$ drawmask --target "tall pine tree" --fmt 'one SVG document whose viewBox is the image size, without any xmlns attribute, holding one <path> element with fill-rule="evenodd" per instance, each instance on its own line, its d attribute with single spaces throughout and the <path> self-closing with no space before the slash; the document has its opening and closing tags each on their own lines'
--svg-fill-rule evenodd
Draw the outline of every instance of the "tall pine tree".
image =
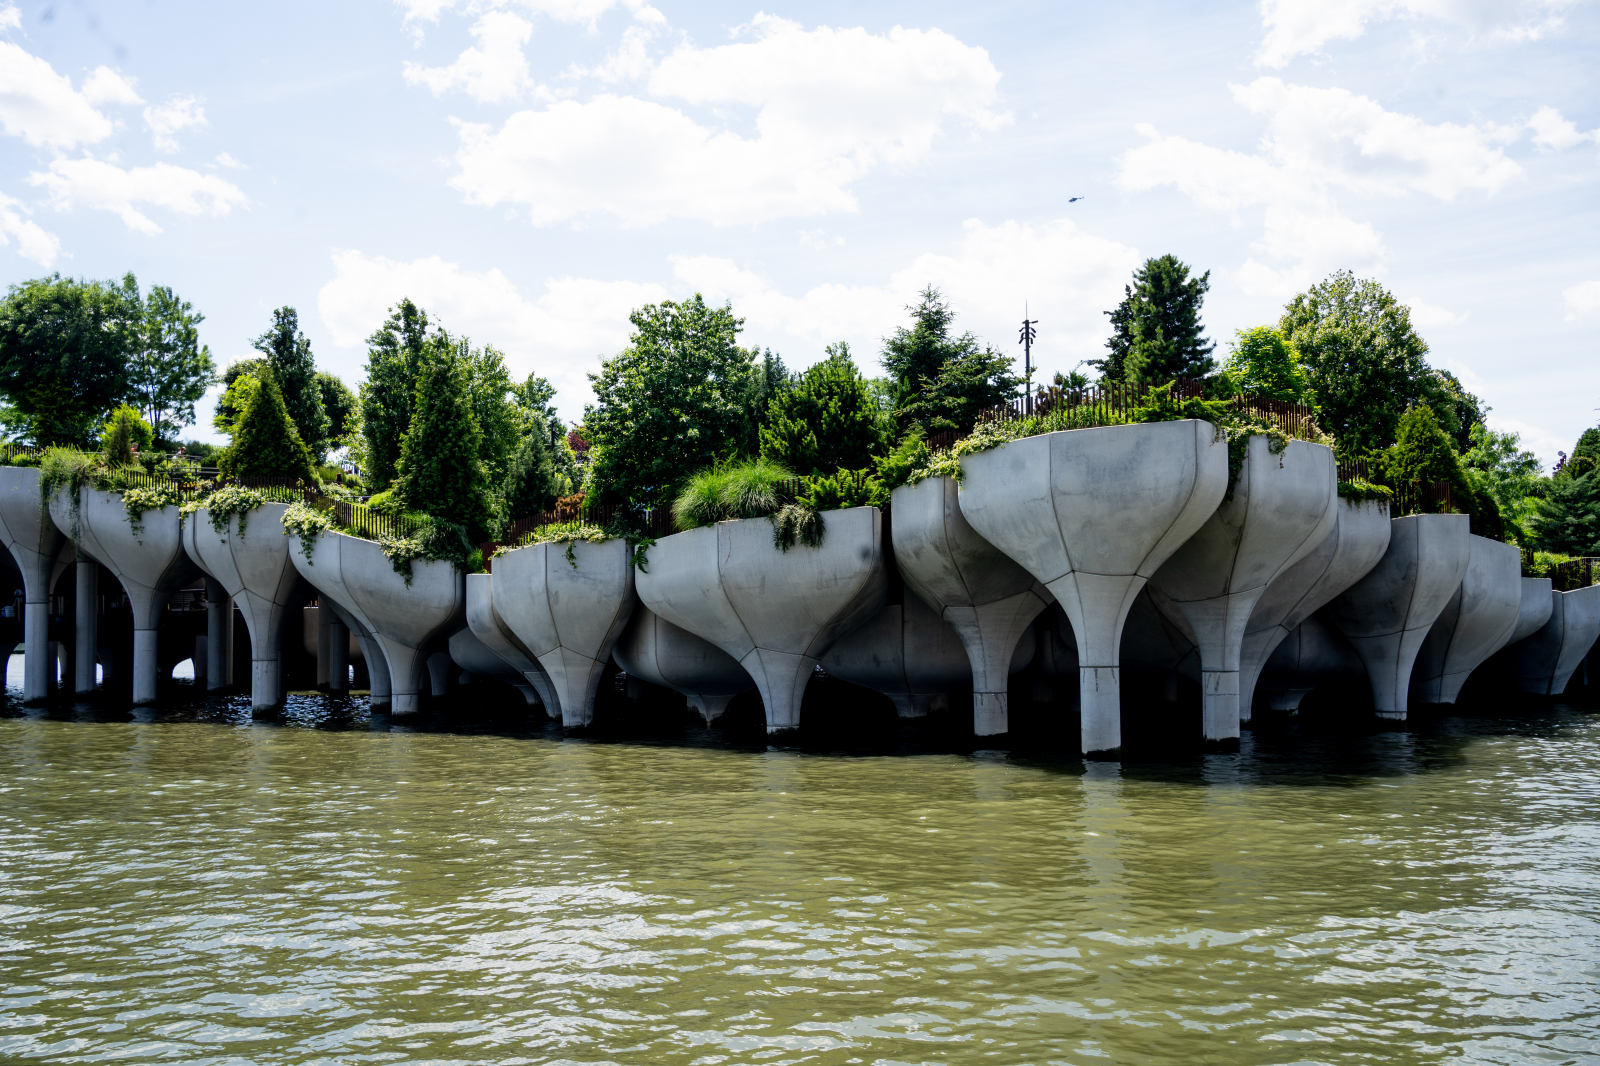
<svg viewBox="0 0 1600 1066">
<path fill-rule="evenodd" d="M 1113 335 L 1107 343 L 1108 356 L 1092 362 L 1107 380 L 1158 384 L 1178 378 L 1201 378 L 1211 373 L 1216 365 L 1212 355 L 1216 344 L 1205 339 L 1199 312 L 1209 285 L 1209 271 L 1191 279 L 1189 267 L 1170 254 L 1148 260 L 1134 273 L 1132 286 L 1125 286 L 1125 297 L 1118 307 L 1105 313 L 1112 319 Z"/>
<path fill-rule="evenodd" d="M 464 526 L 471 541 L 487 539 L 494 521 L 486 486 L 487 475 L 480 456 L 481 433 L 472 413 L 466 370 L 454 353 L 445 348 L 426 361 L 417 389 L 411 424 L 402 447 L 395 495 L 409 508 Z"/>
<path fill-rule="evenodd" d="M 368 340 L 367 380 L 360 388 L 362 430 L 366 439 L 370 468 L 363 474 L 374 491 L 385 489 L 395 478 L 403 445 L 411 425 L 412 409 L 416 386 L 428 356 L 428 315 L 407 298 L 403 300 L 390 310 L 390 317 Z"/>
<path fill-rule="evenodd" d="M 220 473 L 225 477 L 294 477 L 311 484 L 315 479 L 311 454 L 289 414 L 274 375 L 266 370 L 259 378 L 259 386 L 233 429 L 233 444 L 223 452 L 218 463 Z"/>
<path fill-rule="evenodd" d="M 854 364 L 846 344 L 829 345 L 829 357 L 807 369 L 793 386 L 778 393 L 770 401 L 766 424 L 759 431 L 761 456 L 779 463 L 797 474 L 831 474 L 840 469 L 866 469 L 884 445 L 880 414 L 869 386 Z"/>
<path fill-rule="evenodd" d="M 273 326 L 253 342 L 253 347 L 263 353 L 281 392 L 283 405 L 294 422 L 305 445 L 319 463 L 325 455 L 328 439 L 329 421 L 323 406 L 321 385 L 317 378 L 315 361 L 308 338 L 299 329 L 296 309 L 286 306 L 273 311 Z"/>
</svg>

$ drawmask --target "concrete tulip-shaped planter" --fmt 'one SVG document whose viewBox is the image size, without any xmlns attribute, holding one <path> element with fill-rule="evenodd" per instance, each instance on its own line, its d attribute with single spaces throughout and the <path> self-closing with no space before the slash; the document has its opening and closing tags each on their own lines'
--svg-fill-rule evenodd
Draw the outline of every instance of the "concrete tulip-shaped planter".
<svg viewBox="0 0 1600 1066">
<path fill-rule="evenodd" d="M 41 503 L 40 472 L 37 468 L 0 467 L 0 538 L 12 554 L 23 579 L 25 601 L 24 618 L 25 664 L 24 698 L 30 701 L 43 699 L 47 695 L 49 674 L 47 657 L 48 633 L 48 603 L 52 570 L 66 540 Z"/>
<path fill-rule="evenodd" d="M 945 691 L 971 684 L 974 676 L 967 649 L 957 631 L 943 620 L 937 611 L 907 587 L 901 603 L 884 605 L 877 615 L 836 643 L 820 660 L 824 669 L 836 677 L 880 691 L 893 702 L 900 718 L 926 717 L 935 698 Z M 1005 732 L 1003 719 L 993 732 Z M 1010 675 L 1002 671 L 1002 681 Z M 975 690 L 975 709 L 979 697 Z M 1021 647 L 1013 640 L 1013 649 Z"/>
<path fill-rule="evenodd" d="M 549 677 L 555 702 L 566 728 L 589 726 L 593 718 L 595 697 L 607 662 L 636 604 L 631 547 L 622 539 L 614 538 L 598 542 L 543 543 L 508 551 L 493 560 L 493 605 L 508 628 L 534 656 Z"/>
<path fill-rule="evenodd" d="M 1259 685 L 1268 695 L 1268 705 L 1275 713 L 1296 714 L 1305 696 L 1316 688 L 1335 683 L 1362 680 L 1365 676 L 1365 664 L 1350 643 L 1327 618 L 1326 612 L 1316 612 L 1306 619 L 1275 646 L 1259 673 Z"/>
<path fill-rule="evenodd" d="M 447 644 L 449 658 L 457 665 L 470 673 L 508 684 L 518 690 L 529 707 L 538 706 L 541 702 L 540 696 L 524 676 L 479 639 L 470 628 L 463 628 L 451 635 Z"/>
<path fill-rule="evenodd" d="M 616 645 L 614 655 L 619 665 L 629 674 L 684 694 L 688 702 L 709 725 L 720 716 L 734 697 L 755 687 L 755 682 L 739 663 L 718 647 L 671 623 L 641 604 L 635 608 L 632 619 Z"/>
<path fill-rule="evenodd" d="M 158 629 L 161 613 L 170 594 L 201 574 L 183 548 L 181 512 L 175 505 L 145 511 L 139 519 L 139 530 L 134 529 L 124 505 L 123 494 L 82 487 L 78 489 L 76 514 L 70 489 L 58 490 L 50 501 L 50 515 L 60 530 L 77 532 L 77 548 L 112 571 L 128 596 L 134 620 L 133 702 L 137 705 L 153 703 L 157 697 L 158 669 Z"/>
<path fill-rule="evenodd" d="M 1551 612 L 1546 622 L 1538 630 L 1507 650 L 1508 672 L 1515 686 L 1523 692 L 1548 696 L 1559 696 L 1564 692 L 1574 673 L 1600 636 L 1600 584 L 1578 589 L 1549 593 Z"/>
<path fill-rule="evenodd" d="M 769 734 L 798 728 L 804 691 L 821 656 L 839 639 L 873 616 L 885 602 L 887 583 L 882 557 L 881 514 L 874 506 L 823 512 L 826 533 L 820 546 L 795 545 L 786 552 L 774 547 L 772 522 L 764 518 L 727 521 L 666 537 L 650 549 L 648 571 L 638 574 L 639 598 L 655 613 L 722 649 L 748 672 L 761 694 Z"/>
<path fill-rule="evenodd" d="M 1458 589 L 1431 628 L 1420 650 L 1412 673 L 1409 699 L 1415 703 L 1453 704 L 1473 670 L 1510 642 L 1522 605 L 1521 555 L 1518 547 L 1470 535 L 1468 564 Z"/>
<path fill-rule="evenodd" d="M 1063 607 L 1078 643 L 1082 750 L 1089 754 L 1114 752 L 1121 747 L 1120 642 L 1123 624 L 1132 602 L 1151 575 L 1209 519 L 1223 499 L 1228 483 L 1227 445 L 1209 422 L 1183 420 L 1063 431 L 1020 440 L 962 458 L 961 511 L 974 529 L 1045 585 Z"/>
<path fill-rule="evenodd" d="M 1553 583 L 1550 578 L 1535 578 L 1525 577 L 1521 579 L 1520 591 L 1521 595 L 1517 621 L 1509 638 L 1507 648 L 1513 646 L 1542 629 L 1549 620 L 1554 608 L 1552 597 Z"/>
<path fill-rule="evenodd" d="M 893 519 L 891 531 L 897 565 L 909 590 L 929 604 L 960 638 L 969 662 L 974 704 L 974 732 L 980 736 L 1006 733 L 1009 729 L 1008 696 L 1009 667 L 1019 640 L 1039 613 L 1053 601 L 1050 592 L 1029 572 L 976 532 L 962 512 L 957 482 L 940 476 L 895 489 L 891 497 Z"/>
<path fill-rule="evenodd" d="M 1399 720 L 1406 718 L 1411 674 L 1419 651 L 1433 625 L 1459 588 L 1470 558 L 1469 516 L 1462 514 L 1412 515 L 1391 520 L 1391 540 L 1382 559 L 1366 576 L 1335 599 L 1325 609 L 1328 619 L 1346 636 L 1365 665 L 1372 688 L 1375 711 L 1380 717 Z"/>
<path fill-rule="evenodd" d="M 501 617 L 493 599 L 493 575 L 488 573 L 466 575 L 466 617 L 468 628 L 480 643 L 519 673 L 524 683 L 533 688 L 548 717 L 560 718 L 560 706 L 548 677 L 530 649 L 520 641 Z"/>
<path fill-rule="evenodd" d="M 330 531 L 314 535 L 308 546 L 299 535 L 290 536 L 292 563 L 301 576 L 334 603 L 336 611 L 346 616 L 356 634 L 370 633 L 387 663 L 391 692 L 390 713 L 403 716 L 417 711 L 429 645 L 464 624 L 464 577 L 451 562 L 413 560 L 409 585 L 376 543 Z M 375 657 L 369 645 L 366 654 L 376 689 Z"/>
<path fill-rule="evenodd" d="M 290 539 L 283 535 L 282 517 L 288 506 L 280 503 L 266 503 L 242 515 L 229 515 L 220 530 L 214 527 L 210 510 L 202 507 L 187 518 L 183 532 L 183 544 L 190 558 L 234 600 L 248 628 L 252 654 L 251 692 L 253 709 L 270 711 L 283 703 L 281 649 L 284 627 L 307 599 L 307 585 L 290 560 Z"/>
<path fill-rule="evenodd" d="M 1317 547 L 1331 532 L 1337 519 L 1337 478 L 1333 450 L 1323 445 L 1291 440 L 1281 453 L 1273 454 L 1269 438 L 1258 435 L 1245 439 L 1243 461 L 1231 494 L 1187 541 L 1151 576 L 1150 583 L 1182 617 L 1199 652 L 1203 701 L 1203 738 L 1208 741 L 1236 741 L 1240 734 L 1241 652 L 1248 620 L 1271 581 Z"/>
</svg>

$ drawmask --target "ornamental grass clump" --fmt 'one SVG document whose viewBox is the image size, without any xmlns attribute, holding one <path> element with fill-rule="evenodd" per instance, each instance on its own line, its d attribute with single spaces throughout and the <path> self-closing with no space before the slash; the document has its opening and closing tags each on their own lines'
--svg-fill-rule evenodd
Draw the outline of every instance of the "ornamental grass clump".
<svg viewBox="0 0 1600 1066">
<path fill-rule="evenodd" d="M 773 516 L 783 507 L 782 491 L 785 483 L 793 478 L 791 472 L 781 464 L 769 459 L 758 458 L 723 464 L 693 475 L 673 505 L 674 520 L 679 529 L 692 529 L 728 520 Z"/>
</svg>

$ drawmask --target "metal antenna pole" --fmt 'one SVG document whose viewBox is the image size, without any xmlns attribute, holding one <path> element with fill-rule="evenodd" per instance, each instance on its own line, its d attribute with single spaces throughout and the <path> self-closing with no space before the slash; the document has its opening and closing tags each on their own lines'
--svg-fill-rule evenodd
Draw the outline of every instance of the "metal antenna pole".
<svg viewBox="0 0 1600 1066">
<path fill-rule="evenodd" d="M 1031 383 L 1032 366 L 1031 361 L 1031 345 L 1036 338 L 1035 326 L 1038 322 L 1029 318 L 1027 305 L 1025 301 L 1025 316 L 1019 332 L 1019 343 L 1023 345 L 1025 350 L 1025 410 L 1031 409 L 1032 390 Z"/>
</svg>

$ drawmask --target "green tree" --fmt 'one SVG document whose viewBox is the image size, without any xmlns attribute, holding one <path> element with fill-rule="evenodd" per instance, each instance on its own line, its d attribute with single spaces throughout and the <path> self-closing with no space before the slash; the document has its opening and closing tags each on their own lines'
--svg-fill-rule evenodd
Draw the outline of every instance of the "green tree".
<svg viewBox="0 0 1600 1066">
<path fill-rule="evenodd" d="M 868 467 L 884 445 L 880 413 L 868 384 L 854 364 L 846 343 L 827 346 L 828 357 L 807 369 L 794 384 L 770 398 L 768 415 L 759 431 L 760 457 L 778 462 L 797 474 L 831 474 L 841 468 L 854 470 Z"/>
<path fill-rule="evenodd" d="M 213 426 L 220 431 L 231 435 L 268 366 L 264 358 L 237 360 L 226 367 L 219 379 L 223 389 L 217 401 L 212 422 Z"/>
<path fill-rule="evenodd" d="M 541 513 L 552 508 L 560 491 L 555 461 L 556 446 L 540 412 L 533 411 L 526 426 L 527 431 L 510 461 L 501 489 L 508 519 L 517 519 Z"/>
<path fill-rule="evenodd" d="M 1521 449 L 1519 434 L 1495 432 L 1479 421 L 1470 427 L 1471 448 L 1462 456 L 1462 468 L 1477 493 L 1485 493 L 1493 499 L 1508 529 L 1521 544 L 1527 541 L 1528 521 L 1537 511 L 1542 478 L 1541 464 L 1532 452 Z"/>
<path fill-rule="evenodd" d="M 465 337 L 455 343 L 455 353 L 464 371 L 468 389 L 467 399 L 480 433 L 480 456 L 491 485 L 499 485 L 505 478 L 509 463 L 521 444 L 527 412 L 517 404 L 518 390 L 513 384 L 502 353 L 491 346 L 473 350 Z"/>
<path fill-rule="evenodd" d="M 739 450 L 744 427 L 744 403 L 754 355 L 736 344 L 742 321 L 727 307 L 710 307 L 698 293 L 689 300 L 644 306 L 629 315 L 634 328 L 628 348 L 603 363 L 600 373 L 590 376 L 598 403 L 586 408 L 583 429 L 590 446 L 592 481 L 608 498 L 640 504 L 671 500 L 690 475 Z"/>
<path fill-rule="evenodd" d="M 104 426 L 101 434 L 102 450 L 107 466 L 113 470 L 135 464 L 140 453 L 149 449 L 154 437 L 152 429 L 132 406 L 125 404 L 118 406 Z"/>
<path fill-rule="evenodd" d="M 221 475 L 230 478 L 253 477 L 293 477 L 309 483 L 314 483 L 313 458 L 288 412 L 274 375 L 268 369 L 257 380 L 258 386 L 234 428 L 232 445 L 221 454 L 218 464 Z"/>
<path fill-rule="evenodd" d="M 559 432 L 565 429 L 553 402 L 557 390 L 547 379 L 531 373 L 524 382 L 516 388 L 515 401 L 525 423 L 522 433 L 525 437 L 532 429 L 534 423 L 530 416 L 537 413 L 542 420 L 547 434 L 553 428 Z"/>
<path fill-rule="evenodd" d="M 780 356 L 768 349 L 751 367 L 744 399 L 744 430 L 740 443 L 740 452 L 754 456 L 760 453 L 762 431 L 770 425 L 769 420 L 772 400 L 792 386 L 793 381 Z"/>
<path fill-rule="evenodd" d="M 391 309 L 389 318 L 368 340 L 367 380 L 361 387 L 361 426 L 366 441 L 369 469 L 364 470 L 364 476 L 372 491 L 383 490 L 395 477 L 403 445 L 410 428 L 415 391 L 428 355 L 428 316 L 409 299 L 403 300 Z"/>
<path fill-rule="evenodd" d="M 358 428 L 358 398 L 335 374 L 318 371 L 316 378 L 324 412 L 328 420 L 327 440 L 330 447 L 342 446 L 352 432 Z"/>
<path fill-rule="evenodd" d="M 1429 348 L 1411 325 L 1409 309 L 1375 281 L 1356 279 L 1350 271 L 1340 271 L 1290 301 L 1278 325 L 1299 352 L 1322 427 L 1335 436 L 1341 455 L 1364 455 L 1394 444 L 1400 419 L 1407 409 L 1423 403 L 1442 413 L 1440 422 L 1448 435 L 1456 434 L 1455 403 L 1424 359 Z"/>
<path fill-rule="evenodd" d="M 1260 326 L 1245 330 L 1238 330 L 1222 367 L 1243 394 L 1264 396 L 1296 403 L 1308 403 L 1308 390 L 1306 376 L 1300 365 L 1299 354 L 1285 333 L 1276 326 Z"/>
<path fill-rule="evenodd" d="M 104 415 L 130 394 L 129 356 L 136 346 L 142 315 L 135 280 L 129 274 L 121 284 L 66 278 L 57 274 L 11 286 L 0 308 L 0 389 L 28 437 L 36 444 L 86 444 Z"/>
<path fill-rule="evenodd" d="M 1450 431 L 1457 451 L 1464 455 L 1472 448 L 1472 426 L 1485 425 L 1488 409 L 1477 396 L 1468 391 L 1451 371 L 1436 368 L 1432 371 L 1437 380 L 1441 398 L 1448 408 L 1447 414 L 1441 418 L 1442 422 L 1454 426 Z"/>
<path fill-rule="evenodd" d="M 1574 478 L 1583 476 L 1600 468 L 1600 428 L 1590 428 L 1583 432 L 1574 448 L 1571 456 L 1564 458 L 1554 476 L 1561 478 Z"/>
<path fill-rule="evenodd" d="M 901 434 L 913 426 L 934 429 L 970 425 L 978 410 L 1007 401 L 1021 381 L 1010 373 L 1011 360 L 985 347 L 972 332 L 950 336 L 955 314 L 938 289 L 930 286 L 919 293 L 919 303 L 906 308 L 913 318 L 911 327 L 899 327 L 885 342 L 880 362 L 893 380 L 895 421 Z"/>
<path fill-rule="evenodd" d="M 1125 287 L 1125 299 L 1114 309 L 1105 313 L 1111 318 L 1112 336 L 1107 342 L 1108 356 L 1091 362 L 1106 380 L 1157 384 L 1178 378 L 1203 378 L 1216 369 L 1212 354 L 1216 344 L 1205 339 L 1199 313 L 1209 286 L 1209 272 L 1191 279 L 1189 267 L 1171 254 L 1147 260 L 1133 275 L 1133 284 Z"/>
<path fill-rule="evenodd" d="M 971 351 L 952 359 L 942 367 L 934 381 L 902 406 L 898 414 L 903 422 L 932 431 L 955 429 L 961 432 L 970 431 L 983 411 L 1007 403 L 1023 380 L 1011 372 L 1014 360 L 989 348 L 978 351 Z"/>
<path fill-rule="evenodd" d="M 273 311 L 273 326 L 253 342 L 253 347 L 265 355 L 273 376 L 281 392 L 284 405 L 299 431 L 302 440 L 318 462 L 324 458 L 327 448 L 329 424 L 322 402 L 322 393 L 309 340 L 299 329 L 296 309 L 286 306 Z"/>
<path fill-rule="evenodd" d="M 465 527 L 472 542 L 488 538 L 494 518 L 487 489 L 487 473 L 481 458 L 481 434 L 472 413 L 467 368 L 447 345 L 442 345 L 426 362 L 417 388 L 411 425 L 402 448 L 394 495 L 407 507 Z"/>
<path fill-rule="evenodd" d="M 1600 556 L 1600 471 L 1592 471 L 1581 476 L 1551 479 L 1547 484 L 1545 497 L 1539 501 L 1537 512 L 1531 523 L 1533 527 L 1532 546 L 1539 550 L 1574 556 Z"/>
<path fill-rule="evenodd" d="M 130 358 L 130 384 L 137 404 L 158 439 L 174 440 L 179 429 L 196 421 L 194 406 L 214 381 L 215 367 L 208 348 L 199 344 L 197 326 L 205 317 L 193 311 L 191 304 L 178 298 L 170 287 L 156 286 L 144 298 L 136 343 Z"/>
<path fill-rule="evenodd" d="M 1431 408 L 1426 405 L 1418 405 L 1407 410 L 1399 419 L 1395 443 L 1383 455 L 1383 467 L 1391 485 L 1405 486 L 1417 481 L 1425 485 L 1438 482 L 1449 482 L 1455 510 L 1473 515 L 1472 533 L 1499 538 L 1504 534 L 1503 519 L 1492 493 L 1479 490 L 1477 484 L 1467 476 L 1449 435 Z"/>
</svg>

